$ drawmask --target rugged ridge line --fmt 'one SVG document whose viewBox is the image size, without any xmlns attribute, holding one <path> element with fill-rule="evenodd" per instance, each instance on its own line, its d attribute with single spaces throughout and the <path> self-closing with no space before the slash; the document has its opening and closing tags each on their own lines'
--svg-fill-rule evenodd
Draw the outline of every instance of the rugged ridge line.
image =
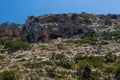
<svg viewBox="0 0 120 80">
<path fill-rule="evenodd" d="M 29 40 L 31 42 L 35 42 L 40 40 L 57 39 L 58 37 L 65 38 L 78 38 L 85 34 L 86 33 L 92 30 L 94 33 L 95 31 L 97 35 L 100 35 L 105 32 L 115 31 L 118 30 L 113 28 L 117 28 L 114 26 L 118 26 L 120 21 L 120 15 L 113 14 L 103 15 L 97 15 L 86 13 L 82 12 L 84 13 L 78 14 L 73 13 L 65 14 L 50 14 L 42 16 L 29 16 L 26 20 L 26 22 L 22 25 L 14 23 L 2 23 L 0 26 L 0 33 L 1 31 L 0 37 L 8 36 L 11 37 L 18 37 Z M 107 27 L 106 29 L 102 28 L 101 30 L 100 26 L 103 27 Z"/>
</svg>

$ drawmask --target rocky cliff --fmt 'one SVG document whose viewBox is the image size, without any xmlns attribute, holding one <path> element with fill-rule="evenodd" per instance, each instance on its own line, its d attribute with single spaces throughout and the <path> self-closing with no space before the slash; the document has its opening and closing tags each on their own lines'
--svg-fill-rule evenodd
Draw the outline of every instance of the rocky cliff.
<svg viewBox="0 0 120 80">
<path fill-rule="evenodd" d="M 29 39 L 33 41 L 39 40 L 54 39 L 59 38 L 57 37 L 68 38 L 75 36 L 76 35 L 80 37 L 83 34 L 87 32 L 87 27 L 85 26 L 80 25 L 84 23 L 82 21 L 78 21 L 83 19 L 78 15 L 76 16 L 79 16 L 75 19 L 73 19 L 73 15 L 71 14 L 62 14 L 60 15 L 48 15 L 36 17 L 34 16 L 27 17 L 29 18 L 27 19 L 25 24 L 23 28 L 23 33 L 24 37 L 27 37 L 27 35 Z M 35 40 L 32 40 L 33 39 Z"/>
<path fill-rule="evenodd" d="M 42 16 L 29 16 L 26 20 L 26 22 L 22 25 L 17 24 L 13 23 L 4 23 L 0 25 L 0 33 L 1 31 L 0 37 L 6 36 L 13 37 L 20 37 L 26 39 L 27 39 L 31 42 L 33 42 L 41 40 L 55 39 L 59 37 L 64 38 L 78 38 L 80 37 L 91 30 L 92 29 L 98 35 L 100 35 L 105 32 L 115 31 L 118 29 L 116 29 L 119 25 L 120 20 L 120 16 L 118 15 L 113 14 L 103 15 L 97 15 L 86 13 L 77 14 L 73 13 L 68 13 L 70 14 L 50 14 Z"/>
</svg>

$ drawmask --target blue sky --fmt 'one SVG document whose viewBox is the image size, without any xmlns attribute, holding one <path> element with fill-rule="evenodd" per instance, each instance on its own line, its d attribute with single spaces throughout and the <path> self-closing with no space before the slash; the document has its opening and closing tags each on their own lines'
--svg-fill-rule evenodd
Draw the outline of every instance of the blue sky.
<svg viewBox="0 0 120 80">
<path fill-rule="evenodd" d="M 35 16 L 42 15 L 52 13 L 80 13 L 84 11 L 85 12 L 93 13 L 98 14 L 104 14 L 111 13 L 120 14 L 120 0 L 0 0 L 0 23 L 8 21 L 10 22 L 23 23 L 24 23 L 26 18 L 28 17 L 26 16 L 35 15 Z"/>
</svg>

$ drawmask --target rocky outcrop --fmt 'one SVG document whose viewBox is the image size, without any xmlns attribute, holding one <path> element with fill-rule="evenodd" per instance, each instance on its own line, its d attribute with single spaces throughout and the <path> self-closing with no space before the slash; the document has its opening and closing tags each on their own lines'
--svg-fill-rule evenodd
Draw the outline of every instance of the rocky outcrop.
<svg viewBox="0 0 120 80">
<path fill-rule="evenodd" d="M 32 16 L 28 17 L 28 19 L 27 19 L 25 24 L 23 28 L 23 37 L 25 37 L 26 39 L 26 37 L 31 41 L 45 40 L 48 39 L 55 39 L 59 37 L 65 38 L 69 38 L 76 35 L 79 35 L 79 37 L 87 32 L 88 28 L 84 26 L 83 28 L 82 24 L 85 24 L 81 21 L 79 21 L 83 19 L 81 18 L 79 18 L 79 14 L 77 18 L 79 19 L 74 19 L 75 17 L 73 19 L 73 14 L 62 14 L 60 15 L 47 15 L 38 17 Z"/>
<path fill-rule="evenodd" d="M 6 37 L 4 36 L 13 37 L 21 37 L 22 32 L 21 34 L 22 30 L 22 26 L 18 24 L 14 23 L 10 23 L 6 22 L 7 23 L 2 23 L 0 26 L 0 37 Z"/>
<path fill-rule="evenodd" d="M 84 12 L 80 14 L 71 13 L 69 14 L 50 14 L 42 16 L 29 16 L 26 20 L 26 22 L 22 25 L 17 24 L 13 23 L 4 23 L 0 25 L 0 37 L 6 36 L 13 37 L 21 37 L 21 38 L 29 40 L 31 42 L 35 42 L 41 40 L 55 39 L 59 37 L 64 38 L 78 38 L 85 34 L 86 33 L 91 31 L 91 28 L 97 36 L 99 36 L 105 33 L 113 31 L 119 31 L 120 19 L 120 15 L 111 14 L 105 15 L 97 15 L 85 13 Z"/>
</svg>

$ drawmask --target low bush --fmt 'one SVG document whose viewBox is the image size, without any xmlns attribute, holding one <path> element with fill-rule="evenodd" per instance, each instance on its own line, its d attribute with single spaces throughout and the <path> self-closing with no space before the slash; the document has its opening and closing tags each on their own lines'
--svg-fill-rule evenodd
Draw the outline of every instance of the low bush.
<svg viewBox="0 0 120 80">
<path fill-rule="evenodd" d="M 30 48 L 30 43 L 16 39 L 17 40 L 13 40 L 9 42 L 6 44 L 5 43 L 5 48 L 6 48 L 11 52 L 13 52 L 19 50 L 26 50 Z"/>
<path fill-rule="evenodd" d="M 18 75 L 17 71 L 5 71 L 1 73 L 0 74 L 0 80 L 18 80 L 19 78 L 19 73 Z"/>
<path fill-rule="evenodd" d="M 72 69 L 74 66 L 74 64 L 70 62 L 64 62 L 60 64 L 62 65 L 61 66 L 64 68 L 68 69 Z"/>
</svg>

